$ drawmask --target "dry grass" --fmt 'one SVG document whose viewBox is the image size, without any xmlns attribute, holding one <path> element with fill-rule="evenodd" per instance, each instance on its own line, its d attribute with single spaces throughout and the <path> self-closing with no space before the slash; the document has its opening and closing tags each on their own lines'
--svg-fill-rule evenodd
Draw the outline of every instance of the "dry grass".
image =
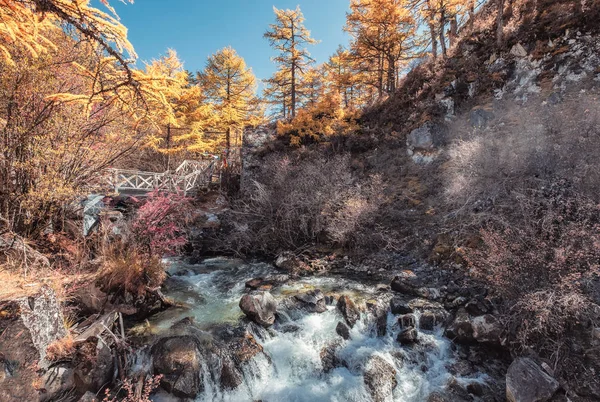
<svg viewBox="0 0 600 402">
<path fill-rule="evenodd" d="M 69 335 L 64 338 L 58 340 L 49 345 L 46 351 L 46 358 L 50 361 L 58 361 L 73 355 L 75 352 L 75 344 L 74 339 L 70 333 Z"/>
<path fill-rule="evenodd" d="M 98 277 L 106 291 L 110 291 L 120 293 L 128 293 L 137 296 L 143 296 L 149 290 L 160 286 L 166 277 L 165 270 L 160 258 L 155 256 L 148 256 L 142 253 L 134 247 L 128 247 L 122 243 L 118 242 L 108 246 L 104 252 L 104 262 Z"/>
</svg>

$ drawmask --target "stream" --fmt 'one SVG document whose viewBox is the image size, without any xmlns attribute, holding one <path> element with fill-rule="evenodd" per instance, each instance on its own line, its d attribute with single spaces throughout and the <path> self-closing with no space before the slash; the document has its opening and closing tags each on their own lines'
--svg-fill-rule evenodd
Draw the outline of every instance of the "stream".
<svg viewBox="0 0 600 402">
<path fill-rule="evenodd" d="M 452 344 L 443 334 L 443 328 L 437 327 L 430 331 L 419 330 L 418 344 L 403 346 L 396 339 L 402 329 L 397 317 L 386 308 L 385 335 L 381 334 L 382 319 L 378 323 L 365 308 L 361 313 L 360 318 L 351 330 L 349 339 L 344 341 L 336 331 L 336 325 L 345 319 L 337 307 L 333 297 L 328 296 L 326 310 L 320 313 L 294 309 L 278 308 L 277 321 L 268 330 L 253 324 L 247 327 L 264 351 L 240 366 L 241 384 L 233 389 L 223 389 L 209 359 L 201 365 L 201 391 L 195 400 L 203 402 L 222 401 L 304 402 L 389 400 L 406 402 L 427 401 L 432 392 L 442 390 L 450 380 L 466 385 L 475 382 L 484 383 L 486 375 L 476 374 L 463 378 L 454 376 L 447 370 L 456 360 Z M 149 322 L 153 334 L 158 337 L 167 335 L 173 325 L 190 316 L 198 330 L 210 333 L 224 325 L 234 326 L 246 320 L 238 304 L 246 289 L 245 282 L 254 278 L 281 277 L 281 273 L 270 265 L 262 263 L 249 264 L 234 259 L 214 258 L 197 265 L 190 265 L 177 261 L 172 261 L 169 269 L 170 277 L 164 288 L 165 295 L 181 303 L 181 307 L 173 308 L 156 315 Z M 380 287 L 341 277 L 316 276 L 289 280 L 274 287 L 270 292 L 279 303 L 286 299 L 303 292 L 319 289 L 326 295 L 348 295 L 358 306 L 382 296 Z M 393 378 L 381 383 L 377 380 L 372 388 L 385 387 L 394 382 L 393 391 L 382 397 L 375 395 L 366 384 L 365 369 L 375 355 L 387 363 Z M 328 369 L 323 366 L 322 351 L 329 347 L 333 351 L 337 363 Z M 417 327 L 420 312 L 415 311 Z M 157 401 L 170 399 L 157 397 Z M 383 301 L 389 306 L 389 298 Z"/>
</svg>

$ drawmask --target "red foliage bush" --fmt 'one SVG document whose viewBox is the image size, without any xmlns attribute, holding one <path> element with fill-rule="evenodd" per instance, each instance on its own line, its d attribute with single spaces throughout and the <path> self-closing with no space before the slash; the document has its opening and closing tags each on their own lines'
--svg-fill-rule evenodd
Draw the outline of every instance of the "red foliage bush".
<svg viewBox="0 0 600 402">
<path fill-rule="evenodd" d="M 131 233 L 133 237 L 133 243 L 138 245 L 146 252 L 150 255 L 161 257 L 167 255 L 172 255 L 185 245 L 187 241 L 184 228 L 189 210 L 189 199 L 182 195 L 162 193 L 156 191 L 149 194 L 148 198 L 145 203 L 141 206 L 131 223 Z"/>
</svg>

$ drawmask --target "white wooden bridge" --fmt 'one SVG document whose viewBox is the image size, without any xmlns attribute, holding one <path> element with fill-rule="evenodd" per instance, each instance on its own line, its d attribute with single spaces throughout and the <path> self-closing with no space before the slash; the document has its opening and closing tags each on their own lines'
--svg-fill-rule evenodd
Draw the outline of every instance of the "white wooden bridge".
<svg viewBox="0 0 600 402">
<path fill-rule="evenodd" d="M 109 184 L 114 191 L 118 193 L 130 193 L 141 194 L 157 190 L 172 192 L 180 192 L 186 195 L 199 189 L 206 188 L 214 181 L 214 177 L 218 170 L 218 159 L 202 160 L 198 161 L 188 160 L 184 161 L 175 171 L 169 171 L 161 173 L 121 169 L 109 169 L 107 176 Z"/>
</svg>

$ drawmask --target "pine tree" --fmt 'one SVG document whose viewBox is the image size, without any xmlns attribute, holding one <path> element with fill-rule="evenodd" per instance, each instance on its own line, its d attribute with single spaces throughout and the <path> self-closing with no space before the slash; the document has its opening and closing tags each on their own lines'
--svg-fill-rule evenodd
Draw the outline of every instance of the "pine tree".
<svg viewBox="0 0 600 402">
<path fill-rule="evenodd" d="M 276 21 L 264 35 L 269 42 L 280 54 L 273 59 L 279 66 L 280 76 L 289 76 L 289 84 L 286 82 L 281 82 L 282 85 L 289 86 L 290 102 L 289 109 L 291 118 L 295 117 L 298 100 L 298 84 L 307 67 L 314 62 L 305 46 L 311 44 L 318 43 L 310 36 L 310 32 L 304 25 L 304 17 L 299 7 L 294 10 L 280 10 L 274 7 L 273 9 L 276 17 Z"/>
</svg>

